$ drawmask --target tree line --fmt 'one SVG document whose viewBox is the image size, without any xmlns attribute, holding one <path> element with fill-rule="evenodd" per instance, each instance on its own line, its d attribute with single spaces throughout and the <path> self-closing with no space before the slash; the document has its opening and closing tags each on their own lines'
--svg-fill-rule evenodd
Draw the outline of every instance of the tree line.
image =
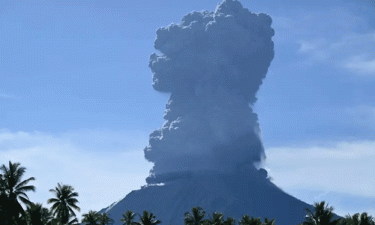
<svg viewBox="0 0 375 225">
<path fill-rule="evenodd" d="M 34 181 L 34 177 L 22 180 L 26 168 L 20 166 L 20 163 L 12 163 L 10 160 L 8 165 L 3 164 L 0 168 L 0 225 L 78 225 L 80 224 L 75 212 L 81 209 L 76 205 L 80 202 L 77 200 L 78 194 L 72 186 L 58 183 L 55 188 L 49 190 L 54 196 L 46 201 L 51 205 L 49 209 L 45 207 L 40 203 L 32 203 L 25 192 L 35 191 L 35 186 L 29 184 L 29 182 Z M 348 215 L 344 218 L 334 219 L 333 207 L 323 201 L 315 203 L 313 211 L 306 209 L 306 214 L 305 221 L 300 225 L 375 225 L 375 219 L 366 213 L 357 213 L 353 215 Z M 276 220 L 265 218 L 263 222 L 260 218 L 251 217 L 248 215 L 243 215 L 241 219 L 237 222 L 235 218 L 229 217 L 225 218 L 223 213 L 215 212 L 209 218 L 205 218 L 206 214 L 204 210 L 200 207 L 193 207 L 190 212 L 186 212 L 183 219 L 184 225 L 276 225 Z M 144 210 L 142 215 L 127 210 L 122 216 L 120 222 L 124 225 L 156 225 L 161 223 L 154 214 Z M 87 213 L 83 214 L 81 224 L 90 225 L 112 225 L 114 222 L 107 213 L 99 213 L 96 211 L 91 210 Z M 138 215 L 139 221 L 135 220 Z"/>
</svg>

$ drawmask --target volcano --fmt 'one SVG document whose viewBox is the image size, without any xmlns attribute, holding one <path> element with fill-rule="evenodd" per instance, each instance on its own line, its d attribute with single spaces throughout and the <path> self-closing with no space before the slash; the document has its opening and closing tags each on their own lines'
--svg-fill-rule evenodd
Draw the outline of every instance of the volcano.
<svg viewBox="0 0 375 225">
<path fill-rule="evenodd" d="M 251 109 L 257 100 L 256 94 L 264 79 L 274 55 L 274 45 L 272 38 L 274 31 L 271 27 L 272 21 L 271 17 L 263 13 L 252 13 L 236 0 L 225 0 L 216 6 L 215 12 L 204 11 L 187 13 L 179 24 L 173 24 L 157 29 L 154 46 L 161 54 L 151 54 L 149 64 L 153 74 L 153 88 L 157 91 L 171 94 L 166 106 L 163 126 L 150 134 L 149 144 L 144 150 L 145 158 L 154 164 L 145 186 L 128 194 L 125 198 L 100 211 L 107 212 L 118 225 L 122 214 L 128 210 L 139 213 L 145 210 L 154 213 L 163 224 L 183 224 L 184 213 L 197 206 L 202 207 L 209 215 L 215 212 L 221 212 L 238 220 L 245 214 L 249 216 L 274 219 L 278 225 L 300 224 L 305 218 L 305 209 L 313 207 L 287 194 L 271 182 L 265 169 L 260 167 L 266 158 L 261 138 L 261 133 L 257 114 Z"/>
<path fill-rule="evenodd" d="M 206 212 L 206 218 L 209 218 L 213 212 L 222 212 L 226 216 L 230 216 L 239 221 L 244 214 L 256 217 L 265 218 L 274 218 L 277 225 L 282 225 L 301 224 L 304 220 L 306 213 L 305 208 L 312 210 L 312 206 L 305 203 L 285 193 L 266 178 L 259 175 L 258 179 L 254 179 L 254 176 L 242 176 L 242 180 L 237 179 L 240 173 L 235 174 L 223 174 L 215 172 L 208 172 L 204 173 L 191 174 L 184 178 L 180 178 L 172 182 L 169 182 L 161 186 L 146 186 L 131 192 L 122 200 L 100 211 L 110 214 L 110 217 L 114 219 L 115 225 L 120 224 L 119 222 L 126 210 L 130 210 L 141 214 L 144 210 L 148 210 L 156 215 L 156 219 L 161 220 L 163 224 L 183 224 L 184 212 L 190 212 L 192 207 L 199 206 L 203 208 Z"/>
</svg>

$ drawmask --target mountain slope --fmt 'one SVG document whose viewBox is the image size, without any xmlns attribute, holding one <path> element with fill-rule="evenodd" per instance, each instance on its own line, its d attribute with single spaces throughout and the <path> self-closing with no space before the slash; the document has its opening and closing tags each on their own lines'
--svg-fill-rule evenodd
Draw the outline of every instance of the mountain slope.
<svg viewBox="0 0 375 225">
<path fill-rule="evenodd" d="M 101 210 L 101 212 L 107 212 L 115 221 L 115 225 L 120 224 L 121 215 L 127 210 L 142 214 L 143 210 L 147 210 L 155 214 L 157 219 L 161 220 L 163 224 L 183 224 L 184 213 L 191 210 L 193 206 L 201 206 L 206 212 L 206 219 L 215 211 L 222 212 L 227 216 L 231 216 L 239 220 L 245 214 L 256 217 L 266 218 L 275 218 L 277 225 L 288 225 L 299 224 L 304 220 L 306 207 L 312 209 L 311 206 L 285 193 L 266 178 L 252 174 L 247 176 L 244 174 L 226 174 L 215 172 L 194 173 L 189 177 L 182 178 L 169 182 L 162 186 L 146 186 L 131 192 L 123 199 L 111 207 L 106 209 Z"/>
</svg>

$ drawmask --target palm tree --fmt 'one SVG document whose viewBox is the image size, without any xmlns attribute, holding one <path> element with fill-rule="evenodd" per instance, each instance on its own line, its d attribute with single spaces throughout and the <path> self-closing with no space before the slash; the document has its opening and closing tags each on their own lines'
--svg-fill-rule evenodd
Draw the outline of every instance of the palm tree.
<svg viewBox="0 0 375 225">
<path fill-rule="evenodd" d="M 0 225 L 8 225 L 10 221 L 10 217 L 9 206 L 9 201 L 5 194 L 0 192 Z M 0 180 L 1 182 L 1 178 L 0 176 Z M 1 177 L 1 173 L 0 175 Z M 1 185 L 0 187 L 1 189 Z"/>
<path fill-rule="evenodd" d="M 7 200 L 8 200 L 4 192 L 1 191 L 2 187 L 1 183 L 2 179 L 1 177 L 2 175 L 0 173 L 0 225 L 5 224 L 6 221 L 8 221 L 8 216 L 9 214 L 7 208 Z"/>
<path fill-rule="evenodd" d="M 201 207 L 193 207 L 192 209 L 192 213 L 186 212 L 184 218 L 184 224 L 187 225 L 200 225 L 202 224 L 204 220 L 203 219 L 205 215 L 205 211 L 203 211 Z"/>
<path fill-rule="evenodd" d="M 123 218 L 119 221 L 123 223 L 123 225 L 135 225 L 138 223 L 134 222 L 135 213 L 133 213 L 133 212 L 129 210 L 127 211 L 123 214 L 122 215 Z"/>
<path fill-rule="evenodd" d="M 209 219 L 205 220 L 205 224 L 214 225 L 223 225 L 224 219 L 224 217 L 223 213 L 218 212 L 214 212 L 211 219 Z"/>
<path fill-rule="evenodd" d="M 71 217 L 71 218 L 67 224 L 65 225 L 80 225 L 80 223 L 79 223 L 77 218 L 75 217 Z"/>
<path fill-rule="evenodd" d="M 72 216 L 68 219 L 70 220 L 66 223 L 62 223 L 61 221 L 62 220 L 58 218 L 54 218 L 49 222 L 46 224 L 48 225 L 81 225 L 78 223 L 78 219 L 76 217 L 72 217 Z"/>
<path fill-rule="evenodd" d="M 32 185 L 26 185 L 31 181 L 35 180 L 35 178 L 31 177 L 27 179 L 22 181 L 22 178 L 26 170 L 26 167 L 20 167 L 20 163 L 13 163 L 9 160 L 9 167 L 6 167 L 4 163 L 0 168 L 2 172 L 0 176 L 0 195 L 5 198 L 8 203 L 7 208 L 9 214 L 9 218 L 11 224 L 14 223 L 21 223 L 22 218 L 20 217 L 20 213 L 24 218 L 25 212 L 23 208 L 20 203 L 21 202 L 27 206 L 31 204 L 26 193 L 24 192 L 31 191 L 35 191 L 35 187 Z"/>
<path fill-rule="evenodd" d="M 76 215 L 73 209 L 80 211 L 80 208 L 76 205 L 79 201 L 74 197 L 78 197 L 78 193 L 74 192 L 74 188 L 72 186 L 68 185 L 62 185 L 58 183 L 57 188 L 48 190 L 53 193 L 56 197 L 48 199 L 47 203 L 49 204 L 53 204 L 51 208 L 53 214 L 60 222 L 64 224 L 68 223 L 74 223 L 74 218 L 73 220 L 69 222 L 69 220 L 72 217 L 76 217 Z"/>
<path fill-rule="evenodd" d="M 270 219 L 266 218 L 265 219 L 264 225 L 275 225 L 275 219 L 268 220 Z"/>
<path fill-rule="evenodd" d="M 260 218 L 256 218 L 252 217 L 251 218 L 247 215 L 243 215 L 240 221 L 239 220 L 239 225 L 260 225 L 264 224 L 262 223 Z"/>
<path fill-rule="evenodd" d="M 333 207 L 329 207 L 328 204 L 326 206 L 324 201 L 313 204 L 315 205 L 314 206 L 314 214 L 311 210 L 307 209 L 306 210 L 307 214 L 305 220 L 307 220 L 302 223 L 302 225 L 335 225 L 339 223 L 339 219 L 333 220 L 332 221 L 333 216 L 334 218 Z"/>
<path fill-rule="evenodd" d="M 342 219 L 341 224 L 344 225 L 375 225 L 375 222 L 372 217 L 367 215 L 365 212 L 361 214 L 357 213 L 352 216 L 349 215 L 345 217 L 347 218 Z"/>
<path fill-rule="evenodd" d="M 236 223 L 235 219 L 231 217 L 229 217 L 222 223 L 225 225 L 235 225 Z"/>
<path fill-rule="evenodd" d="M 99 225 L 112 225 L 114 222 L 114 220 L 110 218 L 108 214 L 106 213 L 101 213 L 103 214 L 99 214 Z"/>
<path fill-rule="evenodd" d="M 48 209 L 43 207 L 42 204 L 38 203 L 34 204 L 35 203 L 31 203 L 27 208 L 26 210 L 27 220 L 29 225 L 44 225 L 48 223 L 52 218 L 51 214 Z"/>
<path fill-rule="evenodd" d="M 155 215 L 152 214 L 154 213 L 149 213 L 148 211 L 144 211 L 143 214 L 144 215 L 140 218 L 140 222 L 136 224 L 141 225 L 156 225 L 162 222 L 160 220 L 155 220 Z"/>
<path fill-rule="evenodd" d="M 99 214 L 95 211 L 90 210 L 89 213 L 81 215 L 83 216 L 82 222 L 86 225 L 98 225 L 99 219 Z"/>
</svg>

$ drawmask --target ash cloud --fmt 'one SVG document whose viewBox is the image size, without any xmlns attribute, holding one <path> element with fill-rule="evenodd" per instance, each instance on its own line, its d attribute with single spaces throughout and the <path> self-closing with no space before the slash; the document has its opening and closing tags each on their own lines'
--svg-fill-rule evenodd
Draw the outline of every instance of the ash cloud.
<svg viewBox="0 0 375 225">
<path fill-rule="evenodd" d="M 191 172 L 210 171 L 233 172 L 241 168 L 254 168 L 253 163 L 261 161 L 264 157 L 264 149 L 259 134 L 260 130 L 257 116 L 250 106 L 256 102 L 256 94 L 266 74 L 274 55 L 274 45 L 271 39 L 275 32 L 271 27 L 272 19 L 267 15 L 262 13 L 256 14 L 243 7 L 241 3 L 235 0 L 225 0 L 216 7 L 214 12 L 205 11 L 197 12 L 192 12 L 184 16 L 180 24 L 173 24 L 158 29 L 154 47 L 163 54 L 159 55 L 154 53 L 150 57 L 149 66 L 153 73 L 153 86 L 156 91 L 170 93 L 170 98 L 167 103 L 164 117 L 165 121 L 164 125 L 158 130 L 153 131 L 150 135 L 149 145 L 144 149 L 146 159 L 154 163 L 148 183 L 154 180 L 161 182 L 176 178 L 180 174 L 185 176 Z"/>
</svg>

